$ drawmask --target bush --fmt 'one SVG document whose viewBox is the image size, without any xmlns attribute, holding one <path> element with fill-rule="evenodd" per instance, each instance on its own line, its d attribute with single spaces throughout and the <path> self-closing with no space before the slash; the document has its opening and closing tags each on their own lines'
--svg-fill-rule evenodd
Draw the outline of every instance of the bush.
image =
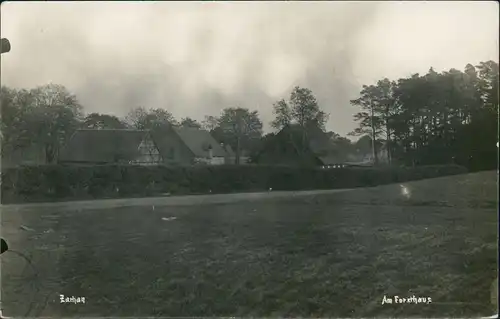
<svg viewBox="0 0 500 319">
<path fill-rule="evenodd" d="M 302 190 L 365 187 L 450 175 L 466 173 L 466 168 L 459 166 L 424 166 L 412 168 L 397 167 L 355 168 L 350 167 L 327 169 L 303 167 L 260 165 L 186 166 L 171 167 L 161 166 L 115 165 L 88 166 L 46 165 L 5 169 L 2 173 L 2 203 L 12 203 L 99 198 L 138 197 L 153 196 L 165 193 L 182 194 L 228 193 L 235 192 L 275 190 Z"/>
</svg>

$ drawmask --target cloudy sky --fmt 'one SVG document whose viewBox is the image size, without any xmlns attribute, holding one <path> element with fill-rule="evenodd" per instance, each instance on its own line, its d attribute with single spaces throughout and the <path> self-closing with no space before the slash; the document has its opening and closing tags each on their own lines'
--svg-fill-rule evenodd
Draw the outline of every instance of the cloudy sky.
<svg viewBox="0 0 500 319">
<path fill-rule="evenodd" d="M 356 127 L 351 116 L 357 111 L 348 101 L 356 96 L 362 84 L 370 84 L 383 77 L 393 79 L 419 72 L 426 72 L 431 65 L 437 70 L 456 68 L 462 69 L 468 63 L 498 59 L 499 8 L 497 1 L 471 2 L 154 2 L 53 2 L 1 2 L 1 36 L 11 40 L 11 53 L 1 55 L 1 85 L 20 88 L 29 88 L 51 82 L 64 85 L 77 95 L 87 112 L 101 112 L 122 116 L 132 108 L 139 106 L 168 109 L 178 118 L 188 116 L 200 120 L 206 115 L 218 115 L 223 108 L 237 106 L 258 110 L 267 127 L 272 118 L 272 102 L 287 97 L 295 85 L 309 87 L 316 96 L 322 109 L 331 114 L 327 128 L 344 135 Z"/>
</svg>

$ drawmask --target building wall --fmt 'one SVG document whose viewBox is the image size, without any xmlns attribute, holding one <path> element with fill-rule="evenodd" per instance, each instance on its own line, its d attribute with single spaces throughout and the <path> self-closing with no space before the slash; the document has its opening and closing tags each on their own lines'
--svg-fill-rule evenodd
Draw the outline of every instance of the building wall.
<svg viewBox="0 0 500 319">
<path fill-rule="evenodd" d="M 222 165 L 226 163 L 226 162 L 224 157 L 213 157 L 211 158 L 196 158 L 195 161 L 197 163 L 211 165 Z"/>
<path fill-rule="evenodd" d="M 146 137 L 141 143 L 138 148 L 139 150 L 140 156 L 134 161 L 131 162 L 143 165 L 156 165 L 162 163 L 162 159 L 158 149 L 153 141 L 150 137 Z"/>
<path fill-rule="evenodd" d="M 236 157 L 234 156 L 227 156 L 225 160 L 226 164 L 235 164 L 236 162 Z M 250 157 L 248 156 L 240 156 L 240 162 L 241 164 L 246 163 L 250 160 Z"/>
</svg>

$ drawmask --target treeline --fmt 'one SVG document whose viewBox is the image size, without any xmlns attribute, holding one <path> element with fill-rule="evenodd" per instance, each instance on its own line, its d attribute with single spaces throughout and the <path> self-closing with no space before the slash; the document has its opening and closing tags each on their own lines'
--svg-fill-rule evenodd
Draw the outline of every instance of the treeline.
<svg viewBox="0 0 500 319">
<path fill-rule="evenodd" d="M 354 153 L 361 148 L 363 152 L 370 151 L 373 137 L 376 149 L 386 145 L 392 163 L 408 166 L 419 165 L 459 164 L 474 169 L 489 169 L 497 167 L 498 113 L 498 63 L 488 60 L 476 66 L 468 64 L 463 71 L 453 69 L 439 73 L 431 68 L 425 76 L 417 74 L 394 81 L 383 79 L 373 85 L 363 86 L 359 97 L 350 102 L 362 110 L 353 117 L 359 126 L 351 135 L 362 136 L 356 144 L 333 132 L 326 132 L 340 153 Z M 51 84 L 28 90 L 17 90 L 1 86 L 1 124 L 2 156 L 33 145 L 43 146 L 47 163 L 55 163 L 59 149 L 78 128 L 99 129 L 151 129 L 169 125 L 203 128 L 211 132 L 217 141 L 230 146 L 236 153 L 237 163 L 241 152 L 256 153 L 265 141 L 273 137 L 273 132 L 263 136 L 263 124 L 258 112 L 243 107 L 227 107 L 218 116 L 206 116 L 201 122 L 188 118 L 176 119 L 167 109 L 137 107 L 122 118 L 113 115 L 96 113 L 84 114 L 83 109 L 76 96 L 61 85 Z M 276 130 L 293 123 L 306 129 L 312 124 L 324 130 L 329 114 L 321 110 L 312 91 L 306 88 L 295 87 L 287 100 L 283 99 L 272 105 L 275 117 L 270 124 Z"/>
<path fill-rule="evenodd" d="M 32 145 L 42 146 L 46 155 L 46 163 L 56 162 L 58 151 L 76 129 L 136 129 L 145 130 L 173 126 L 201 128 L 209 130 L 216 140 L 230 146 L 235 153 L 237 164 L 243 152 L 248 157 L 259 150 L 263 141 L 274 134 L 263 135 L 263 123 L 257 111 L 239 107 L 224 108 L 218 116 L 206 116 L 201 123 L 188 117 L 177 120 L 167 109 L 138 107 L 133 109 L 122 118 L 113 115 L 97 113 L 85 114 L 77 98 L 62 85 L 51 84 L 28 90 L 16 90 L 5 87 L 1 87 L 2 119 L 1 123 L 2 141 L 2 153 L 7 154 Z M 288 123 L 299 123 L 304 126 L 314 122 L 323 127 L 327 117 L 326 113 L 321 111 L 310 89 L 295 87 L 291 92 L 288 104 L 282 99 L 274 105 L 276 117 L 272 124 L 277 130 Z M 338 140 L 340 146 L 350 145 L 350 141 L 332 132 L 328 132 L 333 140 Z"/>
<path fill-rule="evenodd" d="M 262 122 L 257 111 L 253 111 L 243 108 L 225 108 L 219 116 L 207 116 L 204 121 L 200 123 L 188 117 L 178 121 L 167 109 L 138 107 L 133 109 L 123 118 L 108 114 L 97 113 L 83 114 L 83 108 L 76 96 L 61 85 L 49 84 L 29 90 L 23 89 L 17 90 L 1 86 L 1 96 L 2 116 L 1 120 L 2 154 L 6 155 L 25 148 L 35 145 L 43 147 L 47 163 L 54 163 L 61 147 L 77 129 L 138 129 L 142 130 L 173 126 L 205 128 L 214 133 L 217 140 L 235 147 L 236 140 L 241 142 L 242 146 L 248 148 L 253 140 L 259 140 L 262 135 Z"/>
<path fill-rule="evenodd" d="M 356 135 L 370 134 L 387 145 L 392 161 L 408 165 L 421 165 L 454 163 L 466 166 L 473 170 L 497 168 L 498 162 L 498 97 L 499 91 L 498 63 L 491 61 L 487 61 L 475 66 L 468 63 L 463 71 L 453 69 L 439 73 L 431 69 L 424 75 L 417 74 L 394 81 L 383 79 L 372 85 L 363 87 L 358 98 L 350 102 L 359 107 L 363 110 L 354 116 L 360 126 L 351 134 Z"/>
</svg>

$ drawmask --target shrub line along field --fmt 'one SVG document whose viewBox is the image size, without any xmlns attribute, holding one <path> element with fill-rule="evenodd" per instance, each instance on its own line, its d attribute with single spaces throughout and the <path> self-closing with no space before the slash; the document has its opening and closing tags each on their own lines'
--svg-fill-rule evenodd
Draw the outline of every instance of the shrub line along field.
<svg viewBox="0 0 500 319">
<path fill-rule="evenodd" d="M 17 204 L 9 204 L 0 206 L 5 210 L 13 211 L 21 209 L 26 211 L 31 209 L 35 211 L 40 208 L 48 208 L 70 210 L 97 209 L 104 208 L 131 207 L 149 205 L 157 207 L 164 206 L 184 206 L 206 204 L 221 204 L 245 201 L 265 200 L 269 199 L 310 196 L 313 195 L 330 194 L 355 190 L 353 189 L 335 189 L 331 190 L 295 191 L 277 191 L 257 192 L 203 195 L 182 195 L 174 196 L 166 195 L 159 197 L 129 198 L 89 200 L 60 202 L 39 203 Z"/>
<path fill-rule="evenodd" d="M 324 169 L 312 167 L 251 165 L 194 166 L 180 167 L 123 165 L 91 166 L 46 165 L 42 166 L 24 167 L 8 169 L 2 172 L 2 204 L 37 202 L 46 202 L 93 199 L 144 197 L 158 196 L 166 193 L 174 195 L 189 195 L 252 192 L 260 192 L 269 190 L 292 191 L 326 189 L 339 189 L 365 187 L 429 178 L 467 173 L 467 168 L 455 165 L 404 167 L 380 167 L 358 168 Z"/>
<path fill-rule="evenodd" d="M 151 203 L 121 207 L 79 207 L 79 203 L 62 203 L 58 206 L 42 205 L 38 207 L 2 206 L 2 236 L 8 240 L 12 248 L 30 255 L 40 274 L 35 280 L 20 257 L 6 253 L 2 256 L 2 302 L 6 316 L 23 316 L 28 309 L 30 295 L 36 300 L 29 316 L 71 317 L 218 316 L 298 317 L 432 317 L 490 316 L 494 310 L 490 302 L 490 286 L 497 274 L 497 172 L 482 172 L 327 194 L 212 203 L 195 202 L 179 205 L 176 198 L 163 198 L 163 203 L 153 209 Z M 381 305 L 384 296 L 432 297 L 431 304 Z M 86 297 L 86 304 L 60 304 L 58 294 Z M 29 227 L 30 231 L 19 231 L 20 224 Z M 33 281 L 37 282 L 39 289 L 32 288 Z"/>
</svg>

